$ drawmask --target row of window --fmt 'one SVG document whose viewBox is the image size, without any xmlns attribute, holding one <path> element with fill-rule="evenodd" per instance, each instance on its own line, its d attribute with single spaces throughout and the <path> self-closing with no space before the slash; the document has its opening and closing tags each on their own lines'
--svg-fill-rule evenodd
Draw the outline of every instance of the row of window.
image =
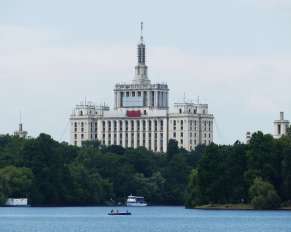
<svg viewBox="0 0 291 232">
<path fill-rule="evenodd" d="M 121 145 L 125 147 L 134 147 L 135 141 L 137 147 L 146 147 L 150 150 L 157 151 L 159 146 L 159 151 L 163 152 L 163 133 L 160 133 L 160 137 L 158 140 L 158 133 L 154 133 L 153 147 L 152 148 L 152 143 L 150 142 L 146 145 L 146 141 L 152 141 L 152 133 L 142 133 L 142 137 L 141 139 L 141 134 L 137 134 L 135 138 L 133 133 L 125 133 L 125 138 L 123 137 L 123 133 L 119 133 L 119 141 L 115 132 L 113 135 L 113 139 L 111 135 L 112 134 L 108 134 L 108 139 L 106 144 L 106 137 L 104 133 L 102 135 L 102 141 L 101 139 L 102 144 L 107 145 Z M 148 135 L 148 139 L 147 140 L 146 135 Z"/>
<path fill-rule="evenodd" d="M 135 120 L 137 121 L 131 120 L 127 120 L 125 121 L 119 121 L 119 126 L 118 130 L 121 131 L 125 130 L 126 131 L 131 130 L 129 131 L 134 131 L 135 129 L 134 121 L 135 123 L 136 121 L 136 130 L 139 131 L 142 129 L 144 131 L 146 131 L 147 126 L 146 125 L 146 120 Z M 158 130 L 163 131 L 164 127 L 164 124 L 162 120 L 155 120 L 154 119 L 153 124 L 151 120 L 148 121 L 148 130 L 151 131 L 151 130 L 158 131 Z M 117 131 L 117 121 L 113 121 L 113 123 L 110 121 L 103 121 L 102 124 L 103 128 L 103 132 L 107 131 L 106 130 L 106 122 L 107 124 L 107 129 L 110 133 L 111 130 L 116 131 Z"/>
</svg>

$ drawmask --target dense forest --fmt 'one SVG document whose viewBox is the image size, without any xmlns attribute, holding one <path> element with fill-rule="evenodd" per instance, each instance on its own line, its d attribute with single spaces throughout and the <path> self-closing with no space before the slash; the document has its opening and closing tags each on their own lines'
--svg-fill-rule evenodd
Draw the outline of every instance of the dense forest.
<svg viewBox="0 0 291 232">
<path fill-rule="evenodd" d="M 142 195 L 151 204 L 183 205 L 185 200 L 188 178 L 191 171 L 195 167 L 203 152 L 203 147 L 191 152 L 179 149 L 175 141 L 169 142 L 169 154 L 156 154 L 143 148 L 133 149 L 125 149 L 119 146 L 101 146 L 99 142 L 85 142 L 81 148 L 54 141 L 49 135 L 41 134 L 36 139 L 22 139 L 18 137 L 5 135 L 0 137 L 0 201 L 4 202 L 7 197 L 28 197 L 31 205 L 98 205 L 124 203 L 128 195 Z"/>
<path fill-rule="evenodd" d="M 98 142 L 85 142 L 81 148 L 58 142 L 52 139 L 49 135 L 41 134 L 36 138 L 24 139 L 14 136 L 5 135 L 0 137 L 0 202 L 4 202 L 9 197 L 28 197 L 31 205 L 107 205 L 123 203 L 130 194 L 144 196 L 149 203 L 155 205 L 185 205 L 189 208 L 207 204 L 246 203 L 252 204 L 254 208 L 267 209 L 276 208 L 289 203 L 291 199 L 291 134 L 275 140 L 272 136 L 257 132 L 252 137 L 249 144 L 244 144 L 237 142 L 233 145 L 218 145 L 198 146 L 195 151 L 191 152 L 178 148 L 176 140 L 170 140 L 168 146 L 168 152 L 161 154 L 154 153 L 143 148 L 131 149 L 125 149 L 119 146 L 103 146 Z"/>
<path fill-rule="evenodd" d="M 189 179 L 188 192 L 186 203 L 187 207 L 193 207 L 206 204 L 223 204 L 230 203 L 234 204 L 245 203 L 249 203 L 256 209 L 272 209 L 286 205 L 290 206 L 291 194 L 291 130 L 288 128 L 288 135 L 276 140 L 270 135 L 259 132 L 253 134 L 249 144 L 242 144 L 238 142 L 231 146 L 210 144 L 205 150 L 196 168 L 192 169 Z"/>
</svg>

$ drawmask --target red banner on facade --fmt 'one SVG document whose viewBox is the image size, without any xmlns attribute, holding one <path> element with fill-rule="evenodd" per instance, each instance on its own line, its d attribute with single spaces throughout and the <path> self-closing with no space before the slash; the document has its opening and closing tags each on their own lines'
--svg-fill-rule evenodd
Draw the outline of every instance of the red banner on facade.
<svg viewBox="0 0 291 232">
<path fill-rule="evenodd" d="M 127 111 L 127 117 L 140 117 L 141 115 L 141 114 L 140 110 L 136 111 Z"/>
</svg>

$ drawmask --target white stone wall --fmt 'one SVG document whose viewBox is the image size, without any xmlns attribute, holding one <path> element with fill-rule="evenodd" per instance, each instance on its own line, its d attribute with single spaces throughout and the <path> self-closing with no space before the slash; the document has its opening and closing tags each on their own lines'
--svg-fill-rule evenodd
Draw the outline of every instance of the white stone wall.
<svg viewBox="0 0 291 232">
<path fill-rule="evenodd" d="M 104 111 L 103 115 L 91 114 L 81 115 L 77 113 L 71 116 L 71 143 L 81 147 L 82 141 L 91 140 L 98 140 L 105 145 L 119 145 L 125 147 L 144 147 L 155 152 L 166 152 L 169 139 L 174 139 L 178 141 L 178 145 L 190 151 L 194 149 L 199 144 L 210 144 L 213 140 L 213 115 L 207 113 L 207 105 L 190 107 L 188 104 L 183 107 L 180 103 L 174 113 L 170 113 L 166 110 L 150 109 L 145 108 L 140 110 L 142 114 L 140 117 L 132 118 L 126 116 L 126 110 L 122 109 L 111 111 Z M 144 109 L 147 112 L 144 114 Z M 180 111 L 181 106 L 182 110 Z"/>
</svg>

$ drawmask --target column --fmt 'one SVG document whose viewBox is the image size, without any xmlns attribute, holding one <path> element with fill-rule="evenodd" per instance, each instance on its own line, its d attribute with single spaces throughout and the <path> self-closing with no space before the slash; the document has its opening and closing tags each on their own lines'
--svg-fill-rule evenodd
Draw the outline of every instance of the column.
<svg viewBox="0 0 291 232">
<path fill-rule="evenodd" d="M 151 91 L 149 91 L 147 92 L 147 96 L 148 102 L 147 103 L 149 107 L 151 107 L 151 103 L 152 105 L 151 100 Z"/>
<path fill-rule="evenodd" d="M 122 145 L 125 149 L 126 145 L 126 127 L 125 129 L 126 125 L 126 120 L 122 120 L 121 122 L 122 126 Z"/>
<path fill-rule="evenodd" d="M 107 120 L 103 121 L 105 122 L 105 145 L 108 145 L 108 133 L 109 135 L 108 130 L 108 121 Z"/>
<path fill-rule="evenodd" d="M 146 127 L 145 130 L 146 128 L 145 133 L 145 146 L 148 150 L 149 148 L 149 119 L 147 119 L 145 120 L 146 124 Z"/>
<path fill-rule="evenodd" d="M 114 120 L 111 120 L 111 145 L 113 145 L 114 144 L 115 146 L 114 140 L 114 132 L 115 134 L 114 129 Z"/>
<path fill-rule="evenodd" d="M 131 120 L 128 120 L 128 147 L 131 147 L 131 143 L 132 139 L 131 134 L 132 134 L 131 125 Z"/>
<path fill-rule="evenodd" d="M 134 124 L 134 133 L 133 131 L 134 135 L 134 148 L 137 148 L 137 133 L 138 135 L 137 126 L 137 120 L 133 120 Z"/>
<path fill-rule="evenodd" d="M 144 146 L 143 143 L 143 120 L 139 120 L 140 126 L 140 131 L 138 132 L 140 136 L 139 138 L 140 142 L 139 146 Z"/>
<path fill-rule="evenodd" d="M 154 107 L 157 108 L 158 106 L 158 91 L 155 91 L 154 94 Z"/>
<path fill-rule="evenodd" d="M 161 120 L 159 119 L 157 119 L 157 152 L 160 152 L 160 147 L 161 147 L 160 143 L 161 137 L 160 135 L 162 131 L 161 130 Z"/>
<path fill-rule="evenodd" d="M 154 131 L 155 127 L 155 122 L 154 124 L 155 120 L 151 119 L 151 142 L 150 140 L 151 144 L 152 151 L 156 151 L 154 150 L 155 148 L 155 129 Z"/>
<path fill-rule="evenodd" d="M 114 98 L 115 96 L 114 100 L 115 98 L 114 103 L 114 108 L 116 109 L 118 105 L 118 102 L 117 91 L 114 91 Z"/>
<path fill-rule="evenodd" d="M 163 120 L 163 151 L 165 152 L 167 151 L 168 137 L 169 139 L 168 132 L 168 119 L 166 118 L 164 119 Z"/>
<path fill-rule="evenodd" d="M 116 128 L 117 126 L 116 135 L 116 145 L 120 145 L 120 120 L 116 120 Z"/>
</svg>

